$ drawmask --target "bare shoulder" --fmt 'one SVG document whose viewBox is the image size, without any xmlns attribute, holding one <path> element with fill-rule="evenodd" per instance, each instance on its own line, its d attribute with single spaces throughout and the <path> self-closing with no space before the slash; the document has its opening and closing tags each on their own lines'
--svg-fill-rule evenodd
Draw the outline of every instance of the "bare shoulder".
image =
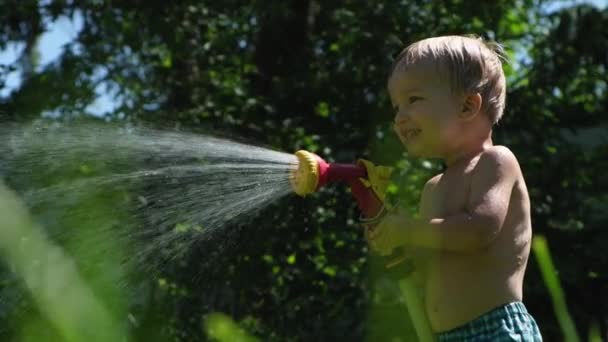
<svg viewBox="0 0 608 342">
<path fill-rule="evenodd" d="M 477 166 L 483 171 L 490 172 L 504 173 L 516 175 L 520 172 L 519 164 L 516 157 L 508 147 L 499 145 L 496 145 L 484 151 L 481 155 Z"/>
<path fill-rule="evenodd" d="M 436 175 L 427 181 L 424 187 L 424 190 L 425 192 L 433 190 L 436 187 L 440 180 L 443 175 L 443 173 Z"/>
<path fill-rule="evenodd" d="M 431 202 L 432 202 L 431 198 L 433 190 L 435 189 L 441 178 L 443 174 L 438 174 L 428 180 L 424 186 L 421 196 L 419 209 L 421 217 L 426 217 L 430 215 L 431 209 Z"/>
<path fill-rule="evenodd" d="M 437 186 L 440 180 L 443 175 L 443 173 L 436 175 L 427 181 L 424 186 L 422 193 L 422 202 L 424 202 L 429 199 L 428 198 L 431 193 Z"/>
</svg>

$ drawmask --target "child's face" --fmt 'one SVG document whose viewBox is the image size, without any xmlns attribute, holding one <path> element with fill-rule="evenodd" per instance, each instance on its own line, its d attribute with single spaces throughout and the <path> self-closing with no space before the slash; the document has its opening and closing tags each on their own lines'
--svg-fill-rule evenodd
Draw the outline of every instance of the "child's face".
<svg viewBox="0 0 608 342">
<path fill-rule="evenodd" d="M 411 155 L 419 157 L 444 157 L 457 143 L 459 134 L 458 115 L 462 107 L 462 98 L 454 95 L 446 77 L 441 77 L 436 67 L 428 63 L 419 63 L 402 69 L 395 70 L 389 79 L 388 88 L 392 104 L 395 111 L 395 130 L 401 141 Z"/>
</svg>

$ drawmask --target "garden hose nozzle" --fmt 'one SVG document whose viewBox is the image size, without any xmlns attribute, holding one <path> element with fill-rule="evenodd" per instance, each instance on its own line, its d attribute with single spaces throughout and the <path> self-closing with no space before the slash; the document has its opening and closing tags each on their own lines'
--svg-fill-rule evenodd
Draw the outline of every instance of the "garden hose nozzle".
<svg viewBox="0 0 608 342">
<path fill-rule="evenodd" d="M 325 185 L 331 182 L 342 181 L 347 182 L 361 178 L 365 178 L 367 174 L 365 166 L 357 164 L 348 164 L 328 163 L 316 154 L 303 150 L 298 150 L 295 154 L 298 160 L 297 167 L 291 171 L 290 180 L 293 189 L 295 193 L 301 196 L 306 196 L 315 192 Z"/>
<path fill-rule="evenodd" d="M 304 197 L 315 192 L 317 188 L 319 177 L 319 170 L 317 158 L 314 154 L 304 150 L 300 150 L 295 153 L 295 155 L 298 159 L 297 168 L 291 171 L 290 180 L 294 192 L 299 195 Z"/>
<path fill-rule="evenodd" d="M 386 189 L 393 169 L 386 166 L 377 166 L 369 161 L 361 159 L 353 164 L 328 163 L 316 154 L 304 150 L 300 150 L 295 153 L 297 164 L 290 174 L 290 182 L 295 193 L 304 197 L 317 191 L 326 184 L 338 181 L 342 181 L 348 184 L 362 214 L 362 218 L 368 218 L 367 222 L 373 221 L 382 217 L 382 213 L 386 211 L 385 201 Z M 389 269 L 398 269 L 394 266 L 401 265 L 406 259 L 402 250 L 398 248 L 395 253 L 387 258 L 389 262 L 385 265 Z"/>
</svg>

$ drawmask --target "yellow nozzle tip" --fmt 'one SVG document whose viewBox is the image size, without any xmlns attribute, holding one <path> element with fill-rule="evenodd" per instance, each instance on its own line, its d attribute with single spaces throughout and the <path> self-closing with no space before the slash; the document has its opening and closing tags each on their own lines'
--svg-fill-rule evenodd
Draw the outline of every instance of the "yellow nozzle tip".
<svg viewBox="0 0 608 342">
<path fill-rule="evenodd" d="M 319 176 L 318 165 L 314 154 L 304 150 L 298 150 L 295 154 L 298 160 L 297 168 L 292 170 L 290 176 L 290 182 L 295 193 L 301 196 L 305 196 L 315 192 L 318 184 Z"/>
</svg>

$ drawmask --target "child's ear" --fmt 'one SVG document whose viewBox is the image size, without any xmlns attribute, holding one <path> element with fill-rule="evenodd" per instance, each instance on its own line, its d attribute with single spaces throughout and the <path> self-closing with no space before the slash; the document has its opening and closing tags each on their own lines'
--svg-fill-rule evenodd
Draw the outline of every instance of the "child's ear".
<svg viewBox="0 0 608 342">
<path fill-rule="evenodd" d="M 482 96 L 478 93 L 467 94 L 464 98 L 461 111 L 458 116 L 463 120 L 468 121 L 476 117 L 479 113 L 481 109 L 482 101 Z"/>
</svg>

